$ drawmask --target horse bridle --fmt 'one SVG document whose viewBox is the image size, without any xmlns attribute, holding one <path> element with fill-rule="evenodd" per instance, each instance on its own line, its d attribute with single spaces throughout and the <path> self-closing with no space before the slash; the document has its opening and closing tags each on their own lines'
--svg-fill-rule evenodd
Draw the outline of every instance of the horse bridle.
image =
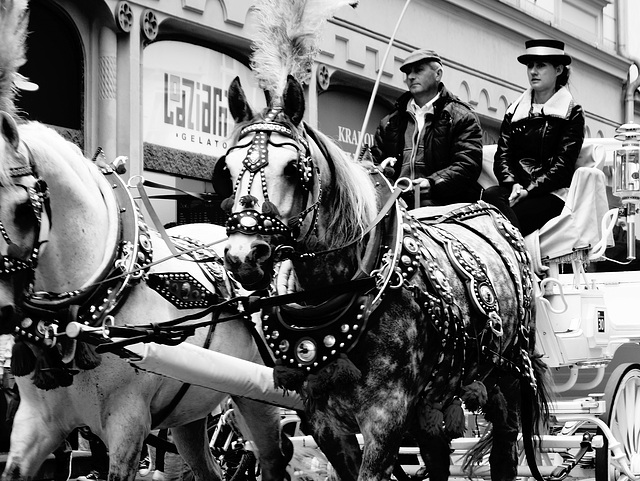
<svg viewBox="0 0 640 481">
<path fill-rule="evenodd" d="M 322 187 L 318 169 L 314 165 L 309 144 L 305 137 L 286 124 L 275 120 L 281 109 L 272 107 L 266 115 L 264 120 L 250 124 L 241 129 L 238 138 L 240 140 L 249 135 L 254 134 L 243 162 L 242 169 L 231 192 L 231 199 L 235 197 L 241 182 L 245 175 L 249 176 L 247 192 L 251 192 L 251 188 L 256 177 L 260 178 L 264 201 L 261 213 L 255 209 L 256 199 L 250 195 L 243 196 L 239 202 L 245 207 L 240 211 L 231 213 L 226 225 L 228 235 L 239 233 L 250 235 L 260 234 L 270 236 L 279 236 L 284 239 L 281 245 L 292 246 L 300 237 L 300 227 L 309 213 L 313 214 L 311 226 L 305 235 L 306 237 L 317 231 L 318 212 L 322 201 Z M 289 221 L 287 225 L 278 218 L 277 207 L 270 202 L 265 179 L 264 171 L 269 162 L 268 145 L 278 146 L 291 145 L 298 151 L 296 166 L 300 182 L 306 194 L 310 195 L 312 188 L 314 170 L 318 181 L 318 198 Z M 228 170 L 223 172 L 225 157 L 218 159 L 218 167 L 214 180 L 214 186 L 220 193 L 230 189 L 223 183 L 230 183 Z M 274 144 L 269 137 L 274 132 L 293 140 L 293 143 Z M 248 145 L 237 145 L 228 150 L 227 154 L 238 148 L 244 148 Z M 308 204 L 308 198 L 303 204 Z"/>
<path fill-rule="evenodd" d="M 46 243 L 50 224 L 51 214 L 49 200 L 49 192 L 46 182 L 38 176 L 31 153 L 27 146 L 23 143 L 28 153 L 28 159 L 27 164 L 19 167 L 10 168 L 10 178 L 17 179 L 32 178 L 34 182 L 26 183 L 14 182 L 14 186 L 23 188 L 28 194 L 29 201 L 36 223 L 34 234 L 34 243 L 26 261 L 19 256 L 20 251 L 10 237 L 1 219 L 0 220 L 0 233 L 8 246 L 6 255 L 0 255 L 0 277 L 14 276 L 25 271 L 28 273 L 28 281 L 23 291 L 28 292 L 35 277 L 35 271 L 41 251 L 41 246 Z M 16 154 L 22 155 L 17 149 Z M 47 229 L 43 229 L 46 224 Z"/>
</svg>

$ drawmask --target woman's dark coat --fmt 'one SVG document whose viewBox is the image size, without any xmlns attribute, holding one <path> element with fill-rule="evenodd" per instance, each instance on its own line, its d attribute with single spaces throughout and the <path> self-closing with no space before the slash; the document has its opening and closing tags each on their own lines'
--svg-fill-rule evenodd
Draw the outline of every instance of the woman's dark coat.
<svg viewBox="0 0 640 481">
<path fill-rule="evenodd" d="M 585 119 L 581 106 L 572 101 L 565 116 L 543 114 L 539 116 L 527 117 L 513 121 L 515 111 L 510 108 L 504 118 L 494 160 L 494 172 L 500 184 L 508 186 L 518 183 L 528 190 L 528 195 L 532 197 L 550 193 L 559 189 L 570 186 L 578 157 L 583 143 Z"/>
</svg>

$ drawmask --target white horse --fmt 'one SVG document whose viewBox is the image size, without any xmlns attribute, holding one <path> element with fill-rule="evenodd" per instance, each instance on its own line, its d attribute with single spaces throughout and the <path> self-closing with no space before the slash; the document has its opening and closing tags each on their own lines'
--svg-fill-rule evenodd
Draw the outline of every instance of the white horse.
<svg viewBox="0 0 640 481">
<path fill-rule="evenodd" d="M 106 443 L 110 454 L 109 481 L 135 479 L 142 443 L 152 428 L 172 428 L 175 444 L 199 480 L 220 478 L 221 471 L 209 453 L 204 417 L 225 398 L 225 394 L 193 386 L 179 395 L 183 383 L 136 369 L 114 353 L 99 354 L 100 364 L 86 345 L 61 335 L 69 319 L 90 325 L 111 322 L 119 326 L 157 323 L 203 312 L 203 306 L 222 301 L 232 287 L 221 265 L 214 263 L 206 274 L 197 263 L 171 257 L 170 250 L 157 233 L 148 230 L 115 173 L 104 173 L 76 147 L 42 124 L 31 122 L 17 126 L 12 116 L 0 111 L 0 217 L 2 238 L 0 245 L 4 266 L 0 275 L 0 327 L 17 335 L 13 364 L 21 397 L 11 436 L 11 448 L 2 479 L 31 479 L 47 455 L 56 449 L 76 427 L 87 426 Z M 258 447 L 263 479 L 284 479 L 287 462 L 279 435 L 279 410 L 273 406 L 241 398 L 234 399 L 252 432 L 246 434 Z M 188 342 L 253 362 L 262 362 L 245 318 L 215 324 L 214 329 L 199 328 Z M 202 226 L 190 236 L 205 244 L 224 236 L 218 226 Z"/>
</svg>

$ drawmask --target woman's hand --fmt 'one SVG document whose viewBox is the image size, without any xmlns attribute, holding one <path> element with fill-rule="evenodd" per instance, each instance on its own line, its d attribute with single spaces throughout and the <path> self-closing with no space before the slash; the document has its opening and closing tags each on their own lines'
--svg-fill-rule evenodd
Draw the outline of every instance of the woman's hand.
<svg viewBox="0 0 640 481">
<path fill-rule="evenodd" d="M 522 185 L 515 183 L 512 188 L 512 191 L 509 197 L 509 204 L 511 207 L 523 199 L 527 197 L 528 191 L 521 186 Z"/>
</svg>

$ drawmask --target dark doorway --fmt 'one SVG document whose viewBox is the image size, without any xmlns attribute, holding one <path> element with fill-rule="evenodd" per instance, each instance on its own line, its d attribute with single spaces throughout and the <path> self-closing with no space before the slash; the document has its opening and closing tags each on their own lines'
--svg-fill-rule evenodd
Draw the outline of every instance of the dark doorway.
<svg viewBox="0 0 640 481">
<path fill-rule="evenodd" d="M 19 72 L 40 86 L 37 91 L 25 91 L 20 93 L 16 103 L 24 118 L 41 122 L 58 128 L 81 147 L 83 142 L 77 143 L 83 138 L 84 57 L 80 39 L 77 29 L 67 14 L 49 1 L 43 0 L 32 0 L 30 4 L 29 33 L 27 40 L 27 62 Z"/>
</svg>

